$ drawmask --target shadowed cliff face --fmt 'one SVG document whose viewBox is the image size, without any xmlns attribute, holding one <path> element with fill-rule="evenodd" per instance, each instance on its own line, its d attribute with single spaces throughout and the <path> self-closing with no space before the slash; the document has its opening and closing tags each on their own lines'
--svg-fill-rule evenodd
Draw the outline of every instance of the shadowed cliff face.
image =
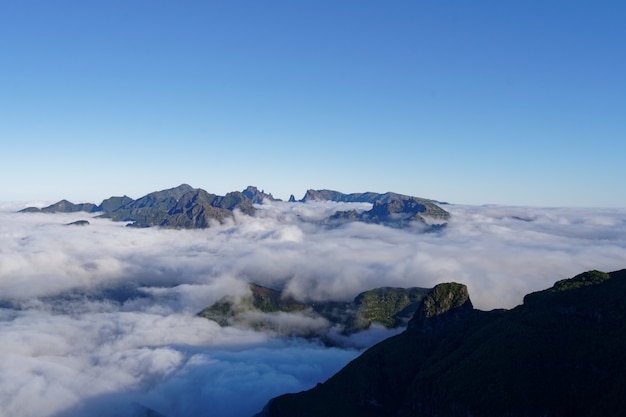
<svg viewBox="0 0 626 417">
<path fill-rule="evenodd" d="M 403 403 L 407 388 L 414 374 L 418 373 L 422 358 L 431 352 L 437 336 L 474 311 L 465 285 L 456 283 L 446 283 L 435 286 L 423 299 L 404 333 L 386 340 L 371 348 L 327 381 L 308 391 L 297 394 L 287 394 L 271 401 L 257 417 L 316 416 L 339 415 L 346 416 L 388 416 L 395 415 L 399 406 Z"/>
<path fill-rule="evenodd" d="M 528 295 L 524 304 L 513 309 L 485 312 L 473 309 L 464 285 L 452 283 L 438 285 L 424 298 L 405 332 L 375 345 L 327 381 L 306 392 L 284 395 L 271 401 L 259 416 L 268 417 L 290 416 L 311 417 L 332 415 L 381 417 L 394 416 L 456 417 L 465 416 L 523 417 L 547 416 L 558 417 L 619 415 L 626 407 L 626 354 L 624 349 L 626 309 L 626 270 L 608 273 L 592 271 L 556 283 L 552 288 Z"/>
</svg>

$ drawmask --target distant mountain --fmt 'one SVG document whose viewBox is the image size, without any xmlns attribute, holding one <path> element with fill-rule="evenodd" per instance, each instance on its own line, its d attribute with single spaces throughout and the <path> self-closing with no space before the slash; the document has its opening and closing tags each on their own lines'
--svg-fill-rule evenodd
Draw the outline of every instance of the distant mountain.
<svg viewBox="0 0 626 417">
<path fill-rule="evenodd" d="M 324 189 L 322 190 L 317 190 L 309 189 L 300 201 L 304 202 L 311 201 L 325 201 L 348 202 L 357 202 L 376 203 L 377 201 L 387 203 L 396 200 L 414 199 L 421 202 L 435 204 L 444 204 L 434 200 L 419 198 L 391 192 L 381 193 L 368 192 L 347 194 L 336 191 Z"/>
<path fill-rule="evenodd" d="M 85 220 L 79 220 L 66 224 L 69 226 L 87 226 L 90 224 L 89 221 Z"/>
<path fill-rule="evenodd" d="M 250 296 L 238 300 L 224 299 L 201 311 L 198 315 L 215 321 L 224 326 L 236 324 L 246 324 L 253 328 L 262 329 L 272 328 L 286 334 L 292 334 L 294 330 L 284 325 L 279 329 L 273 328 L 271 313 L 290 313 L 297 312 L 305 314 L 311 319 L 320 318 L 327 320 L 328 326 L 322 330 L 328 330 L 329 327 L 340 326 L 346 335 L 369 328 L 372 323 L 379 323 L 388 328 L 395 328 L 399 326 L 406 325 L 425 295 L 429 293 L 431 289 L 417 288 L 396 288 L 386 287 L 370 290 L 357 295 L 352 302 L 331 301 L 308 303 L 298 301 L 286 296 L 280 291 L 253 284 L 250 284 Z M 251 312 L 265 313 L 269 315 L 255 315 L 251 321 Z M 316 333 L 312 332 L 301 336 L 320 336 Z"/>
<path fill-rule="evenodd" d="M 569 417 L 623 415 L 626 405 L 626 270 L 609 273 L 591 271 L 557 283 L 550 289 L 527 295 L 523 304 L 511 310 L 480 311 L 473 309 L 465 286 L 454 283 L 437 285 L 423 300 L 405 332 L 375 345 L 324 383 L 306 392 L 283 395 L 272 400 L 258 416 L 267 417 L 293 416 L 310 417 L 335 415 L 367 417 L 400 416 L 449 417 L 472 416 L 509 417 Z"/>
<path fill-rule="evenodd" d="M 280 201 L 257 187 L 249 186 L 241 192 L 235 191 L 222 196 L 215 195 L 201 189 L 194 188 L 187 184 L 151 193 L 135 200 L 127 196 L 114 196 L 104 200 L 100 205 L 89 203 L 76 204 L 63 200 L 44 208 L 29 207 L 20 211 L 27 213 L 37 212 L 52 213 L 60 212 L 64 213 L 77 212 L 100 213 L 100 217 L 109 218 L 115 221 L 129 222 L 130 227 L 146 227 L 157 226 L 171 228 L 205 228 L 222 223 L 233 216 L 233 211 L 238 210 L 247 215 L 254 215 L 256 209 L 253 204 L 261 204 L 265 201 Z M 400 227 L 416 222 L 427 224 L 435 222 L 434 228 L 448 220 L 450 214 L 439 207 L 432 201 L 393 193 L 378 194 L 369 193 L 346 194 L 328 190 L 309 190 L 301 201 L 326 200 L 341 202 L 371 202 L 374 208 L 366 212 L 348 211 L 339 211 L 327 219 L 326 223 L 341 223 L 349 221 L 360 221 Z M 292 194 L 289 202 L 296 203 Z"/>
<path fill-rule="evenodd" d="M 119 209 L 124 206 L 130 204 L 135 200 L 125 195 L 121 197 L 116 197 L 114 196 L 107 199 L 103 200 L 99 207 L 98 207 L 100 211 L 107 213 L 111 213 Z"/>
<path fill-rule="evenodd" d="M 254 208 L 250 200 L 249 200 L 239 192 L 234 192 L 230 193 L 225 196 L 218 196 L 199 189 L 186 194 L 168 211 L 168 216 L 160 224 L 161 226 L 179 228 L 205 228 L 210 227 L 212 223 L 222 223 L 228 218 L 232 218 L 232 211 L 239 208 L 243 213 L 250 215 L 254 213 Z"/>
<path fill-rule="evenodd" d="M 74 204 L 64 200 L 42 209 L 31 207 L 25 209 L 20 212 L 45 212 L 45 213 L 86 211 L 92 213 L 101 213 L 99 217 L 109 218 L 115 221 L 121 221 L 130 222 L 129 226 L 138 227 L 145 227 L 158 226 L 170 228 L 205 228 L 215 224 L 223 223 L 227 218 L 233 218 L 233 210 L 239 210 L 245 214 L 252 215 L 255 210 L 251 200 L 239 192 L 231 192 L 224 196 L 218 196 L 185 184 L 176 187 L 151 193 L 135 200 L 127 196 L 113 197 L 103 200 L 101 204 L 97 206 L 93 204 Z"/>
<path fill-rule="evenodd" d="M 377 201 L 381 200 L 381 194 L 370 192 L 346 194 L 336 191 L 324 189 L 322 190 L 318 190 L 308 189 L 300 201 L 304 202 L 311 201 L 325 201 L 348 202 L 361 202 L 374 203 Z"/>
<path fill-rule="evenodd" d="M 74 204 L 66 200 L 62 200 L 52 205 L 42 208 L 30 207 L 21 210 L 21 212 L 38 212 L 49 213 L 62 212 L 66 213 L 81 212 L 81 211 L 91 213 L 99 211 L 99 208 L 95 204 L 89 203 Z"/>
<path fill-rule="evenodd" d="M 170 212 L 177 204 L 179 199 L 189 193 L 195 193 L 196 189 L 186 184 L 173 188 L 159 191 L 148 194 L 136 200 L 132 200 L 109 211 L 105 211 L 101 217 L 105 217 L 117 221 L 123 221 L 132 222 L 133 227 L 138 227 L 161 226 L 170 217 Z M 113 205 L 117 202 L 122 202 L 124 198 L 114 198 Z M 111 199 L 105 201 L 111 202 Z"/>
<path fill-rule="evenodd" d="M 257 187 L 249 186 L 241 193 L 245 196 L 251 200 L 253 204 L 263 204 L 264 200 L 275 201 L 282 201 L 273 197 L 271 193 L 267 195 L 263 190 L 259 191 Z"/>
<path fill-rule="evenodd" d="M 330 190 L 313 190 L 309 189 L 300 201 L 304 202 L 311 201 L 362 202 L 374 204 L 371 210 L 359 213 L 355 210 L 345 211 L 338 211 L 328 219 L 332 221 L 360 221 L 401 227 L 415 221 L 426 224 L 433 223 L 440 225 L 449 220 L 450 214 L 437 205 L 435 201 L 390 192 L 381 194 L 371 192 L 347 194 Z"/>
</svg>

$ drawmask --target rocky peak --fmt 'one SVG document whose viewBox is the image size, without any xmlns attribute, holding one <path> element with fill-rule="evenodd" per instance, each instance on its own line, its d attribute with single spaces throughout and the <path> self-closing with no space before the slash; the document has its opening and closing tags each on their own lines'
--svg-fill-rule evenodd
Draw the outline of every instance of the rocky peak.
<svg viewBox="0 0 626 417">
<path fill-rule="evenodd" d="M 323 195 L 322 191 L 315 190 L 311 189 L 308 189 L 305 194 L 304 196 L 301 200 L 302 202 L 311 201 L 315 201 L 326 200 L 327 198 Z"/>
<path fill-rule="evenodd" d="M 466 285 L 452 282 L 440 284 L 434 287 L 430 293 L 425 297 L 409 323 L 409 330 L 424 333 L 437 333 L 449 325 L 464 318 L 473 311 L 473 308 Z"/>
<path fill-rule="evenodd" d="M 238 209 L 245 214 L 252 215 L 255 211 L 252 201 L 241 192 L 235 191 L 228 193 L 224 197 L 218 196 L 213 200 L 211 204 L 212 206 L 233 211 L 234 209 Z"/>
<path fill-rule="evenodd" d="M 271 193 L 268 194 L 254 186 L 248 186 L 242 193 L 244 196 L 251 200 L 253 204 L 262 204 L 265 199 L 272 201 L 278 200 L 274 198 Z"/>
</svg>

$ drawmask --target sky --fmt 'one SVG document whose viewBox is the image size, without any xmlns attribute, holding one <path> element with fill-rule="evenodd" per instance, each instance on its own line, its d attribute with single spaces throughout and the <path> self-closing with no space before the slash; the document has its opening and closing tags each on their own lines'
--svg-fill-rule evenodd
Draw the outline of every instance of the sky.
<svg viewBox="0 0 626 417">
<path fill-rule="evenodd" d="M 358 222 L 330 228 L 316 222 L 341 208 L 369 209 L 361 204 L 322 202 L 293 203 L 275 202 L 257 206 L 256 216 L 237 215 L 224 225 L 201 230 L 136 229 L 86 213 L 15 213 L 21 206 L 15 203 L 0 203 L 0 401 L 3 417 L 145 417 L 147 408 L 167 417 L 252 417 L 274 396 L 308 389 L 324 381 L 374 343 L 396 333 L 377 326 L 345 338 L 335 328 L 321 325 L 298 313 L 271 316 L 293 330 L 315 328 L 338 343 L 332 348 L 313 340 L 282 336 L 271 331 L 255 331 L 244 325 L 226 328 L 195 314 L 225 297 L 242 296 L 251 282 L 283 290 L 299 300 L 352 300 L 359 292 L 382 286 L 430 287 L 443 282 L 459 282 L 467 285 L 472 304 L 478 309 L 513 308 L 523 302 L 524 295 L 551 287 L 555 282 L 592 269 L 614 271 L 626 267 L 626 209 L 545 208 L 491 205 L 446 205 L 452 216 L 447 226 L 437 233 L 421 233 L 412 228 L 400 229 Z M 81 228 L 67 223 L 87 218 L 90 224 Z"/>
<path fill-rule="evenodd" d="M 105 1 L 34 1 L 0 3 L 0 178 L 0 201 L 87 201 L 96 203 L 115 194 L 137 198 L 150 192 L 187 183 L 219 195 L 254 185 L 281 198 L 302 197 L 307 189 L 332 189 L 344 192 L 389 191 L 462 204 L 493 204 L 562 207 L 626 207 L 624 157 L 626 153 L 626 24 L 626 3 L 619 1 L 327 1 Z"/>
</svg>

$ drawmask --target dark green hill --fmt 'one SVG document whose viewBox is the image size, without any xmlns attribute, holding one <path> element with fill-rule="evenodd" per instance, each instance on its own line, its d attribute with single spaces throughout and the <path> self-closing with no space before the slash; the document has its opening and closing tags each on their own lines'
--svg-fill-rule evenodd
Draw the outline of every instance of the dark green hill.
<svg viewBox="0 0 626 417">
<path fill-rule="evenodd" d="M 528 295 L 522 305 L 510 310 L 479 311 L 472 309 L 465 287 L 459 284 L 441 284 L 424 299 L 406 331 L 374 346 L 327 381 L 306 392 L 284 395 L 271 401 L 260 415 L 265 417 L 364 416 L 426 416 L 561 417 L 622 415 L 626 409 L 626 270 L 606 274 L 595 270 L 558 283 L 550 289 Z"/>
<path fill-rule="evenodd" d="M 253 204 L 262 204 L 264 200 L 275 201 L 282 201 L 273 197 L 271 193 L 268 194 L 264 192 L 264 190 L 259 191 L 257 187 L 249 186 L 241 193 L 245 196 L 252 201 Z"/>
<path fill-rule="evenodd" d="M 418 288 L 396 288 L 386 287 L 370 290 L 359 294 L 350 302 L 332 301 L 309 303 L 297 301 L 279 291 L 254 284 L 250 284 L 250 296 L 239 300 L 224 299 L 201 311 L 198 315 L 215 321 L 223 326 L 245 323 L 248 318 L 247 314 L 251 312 L 272 313 L 284 313 L 301 312 L 312 318 L 322 318 L 328 321 L 328 327 L 339 325 L 343 327 L 346 334 L 352 333 L 369 328 L 373 322 L 379 323 L 388 328 L 395 328 L 406 324 L 417 308 L 424 296 L 429 293 L 430 289 Z M 264 323 L 257 316 L 252 328 L 266 328 L 271 327 L 268 320 Z M 282 329 L 290 335 L 291 331 L 287 328 Z"/>
</svg>

